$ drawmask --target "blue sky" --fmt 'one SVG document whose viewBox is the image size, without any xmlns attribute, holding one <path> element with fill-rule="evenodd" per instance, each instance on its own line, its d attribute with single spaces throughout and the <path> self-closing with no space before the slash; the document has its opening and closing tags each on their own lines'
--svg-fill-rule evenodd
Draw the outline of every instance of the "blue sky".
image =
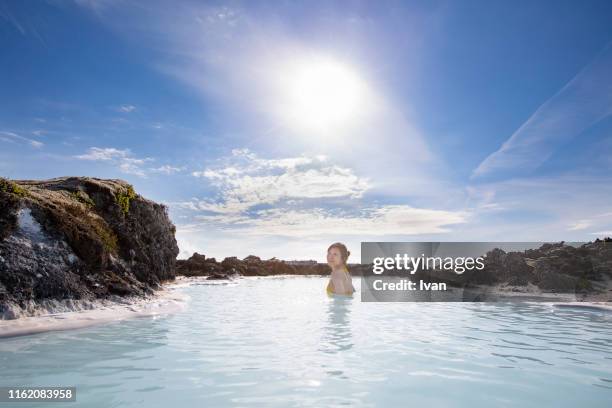
<svg viewBox="0 0 612 408">
<path fill-rule="evenodd" d="M 195 251 L 216 257 L 255 255 L 288 259 L 323 259 L 329 243 L 345 241 L 358 261 L 360 241 L 513 241 L 588 240 L 612 234 L 612 4 L 608 1 L 550 1 L 280 2 L 35 1 L 0 1 L 0 175 L 15 179 L 33 179 L 75 175 L 126 179 L 144 196 L 168 204 L 183 258 Z"/>
</svg>

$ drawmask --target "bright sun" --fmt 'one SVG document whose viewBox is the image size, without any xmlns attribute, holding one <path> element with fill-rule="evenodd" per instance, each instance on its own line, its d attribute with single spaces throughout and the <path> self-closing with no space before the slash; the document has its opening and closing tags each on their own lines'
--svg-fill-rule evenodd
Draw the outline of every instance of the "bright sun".
<svg viewBox="0 0 612 408">
<path fill-rule="evenodd" d="M 289 120 L 291 124 L 301 130 L 323 134 L 341 131 L 356 121 L 361 109 L 364 105 L 365 91 L 365 85 L 355 72 L 349 67 L 330 59 L 322 58 L 312 58 L 292 63 L 283 73 L 284 80 L 282 84 L 284 97 L 283 110 L 285 118 Z"/>
</svg>

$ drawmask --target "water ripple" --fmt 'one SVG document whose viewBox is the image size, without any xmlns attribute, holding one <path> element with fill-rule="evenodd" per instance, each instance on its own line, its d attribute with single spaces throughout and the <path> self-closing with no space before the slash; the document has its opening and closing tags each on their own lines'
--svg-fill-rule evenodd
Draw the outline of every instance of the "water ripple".
<svg viewBox="0 0 612 408">
<path fill-rule="evenodd" d="M 124 321 L 92 328 L 0 340 L 1 384 L 6 385 L 76 385 L 79 404 L 90 407 L 127 406 L 160 407 L 173 406 L 239 406 L 292 407 L 350 406 L 369 407 L 414 405 L 437 406 L 505 406 L 536 407 L 552 404 L 558 407 L 607 406 L 612 396 L 612 316 L 598 311 L 554 308 L 547 304 L 429 303 L 363 303 L 357 298 L 326 298 L 324 278 L 243 279 L 228 285 L 195 285 L 178 288 L 191 298 L 187 310 L 164 318 Z"/>
</svg>

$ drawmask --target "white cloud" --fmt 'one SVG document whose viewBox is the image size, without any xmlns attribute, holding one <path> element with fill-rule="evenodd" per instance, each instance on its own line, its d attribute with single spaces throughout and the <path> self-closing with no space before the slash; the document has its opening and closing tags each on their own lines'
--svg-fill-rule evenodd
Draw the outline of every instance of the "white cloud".
<svg viewBox="0 0 612 408">
<path fill-rule="evenodd" d="M 584 230 L 594 226 L 601 228 L 607 225 L 612 225 L 612 212 L 604 212 L 599 214 L 591 214 L 590 218 L 587 218 L 579 220 L 570 225 L 568 229 L 571 231 L 575 231 Z M 604 234 L 607 232 L 596 232 L 590 234 Z"/>
<path fill-rule="evenodd" d="M 146 161 L 150 161 L 154 160 L 150 158 L 142 159 L 136 159 L 127 157 L 121 159 L 119 165 L 120 170 L 124 173 L 128 174 L 132 174 L 141 177 L 146 177 L 146 171 L 141 167 Z"/>
<path fill-rule="evenodd" d="M 117 109 L 119 112 L 126 113 L 130 113 L 136 110 L 136 106 L 132 105 L 122 105 L 117 108 Z"/>
<path fill-rule="evenodd" d="M 35 148 L 40 148 L 44 146 L 42 142 L 19 135 L 13 132 L 4 131 L 0 131 L 0 140 L 11 143 L 25 143 Z"/>
<path fill-rule="evenodd" d="M 76 158 L 80 160 L 98 161 L 107 162 L 117 165 L 122 173 L 135 175 L 141 177 L 146 177 L 146 171 L 141 167 L 147 162 L 153 161 L 153 158 L 138 158 L 134 157 L 129 149 L 124 149 L 91 147 L 86 154 L 74 156 Z"/>
<path fill-rule="evenodd" d="M 148 173 L 174 174 L 185 170 L 185 167 L 177 167 L 170 165 L 165 165 L 155 168 L 151 167 L 145 168 L 146 163 L 154 161 L 154 159 L 149 157 L 145 158 L 134 157 L 132 153 L 129 149 L 120 149 L 109 147 L 105 148 L 95 147 L 91 147 L 85 154 L 74 156 L 76 158 L 82 160 L 109 162 L 116 164 L 121 172 L 134 175 L 145 178 Z"/>
<path fill-rule="evenodd" d="M 91 147 L 86 154 L 74 156 L 80 160 L 103 161 L 109 161 L 124 158 L 132 154 L 128 149 L 122 150 L 114 148 L 105 148 Z"/>
<path fill-rule="evenodd" d="M 604 231 L 592 232 L 591 235 L 595 235 L 602 238 L 608 237 L 612 237 L 612 230 L 607 230 L 609 231 Z"/>
<path fill-rule="evenodd" d="M 177 167 L 169 165 L 165 165 L 155 168 L 151 168 L 150 171 L 156 173 L 160 173 L 169 175 L 181 172 L 187 169 L 185 168 L 187 167 Z"/>
<path fill-rule="evenodd" d="M 369 180 L 361 177 L 351 169 L 334 163 L 326 156 L 303 156 L 265 159 L 246 149 L 237 149 L 228 157 L 221 159 L 219 164 L 192 173 L 193 176 L 207 180 L 220 191 L 216 200 L 206 199 L 169 203 L 173 212 L 190 211 L 187 223 L 177 226 L 177 238 L 185 253 L 196 250 L 210 254 L 229 256 L 233 255 L 246 256 L 245 251 L 263 256 L 277 256 L 285 259 L 311 257 L 330 243 L 342 239 L 351 245 L 353 253 L 359 256 L 359 241 L 422 236 L 434 237 L 440 234 L 448 234 L 453 226 L 467 222 L 471 215 L 469 211 L 439 210 L 400 204 L 393 205 L 375 204 L 366 196 L 371 187 Z M 236 247 L 235 242 L 240 242 L 241 249 Z"/>
<path fill-rule="evenodd" d="M 297 238 L 316 237 L 336 235 L 377 236 L 438 234 L 449 232 L 448 226 L 466 222 L 469 215 L 467 212 L 458 212 L 415 208 L 404 205 L 389 205 L 365 209 L 353 214 L 336 214 L 332 211 L 321 208 L 316 208 L 305 210 L 288 210 L 279 208 L 268 210 L 257 211 L 255 215 L 203 215 L 196 218 L 204 224 L 194 224 L 191 228 L 197 228 L 201 225 L 222 227 L 224 230 L 259 236 L 271 235 Z M 184 231 L 191 227 L 185 226 Z"/>
<path fill-rule="evenodd" d="M 355 175 L 351 169 L 329 163 L 325 156 L 307 157 L 294 157 L 278 159 L 263 159 L 246 149 L 233 150 L 232 157 L 225 159 L 225 165 L 192 173 L 193 176 L 207 179 L 221 191 L 218 200 L 199 200 L 182 207 L 221 213 L 235 213 L 243 211 L 260 204 L 272 204 L 291 199 L 359 198 L 370 188 L 368 179 Z"/>
<path fill-rule="evenodd" d="M 581 220 L 571 224 L 568 228 L 568 230 L 573 231 L 583 230 L 586 229 L 592 225 L 592 222 L 588 220 Z"/>
</svg>

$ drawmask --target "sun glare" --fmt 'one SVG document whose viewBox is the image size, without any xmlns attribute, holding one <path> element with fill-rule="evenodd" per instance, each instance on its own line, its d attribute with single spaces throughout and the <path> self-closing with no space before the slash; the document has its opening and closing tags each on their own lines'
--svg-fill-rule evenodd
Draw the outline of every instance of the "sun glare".
<svg viewBox="0 0 612 408">
<path fill-rule="evenodd" d="M 282 85 L 285 95 L 283 106 L 284 115 L 292 125 L 303 131 L 321 133 L 338 132 L 357 122 L 357 117 L 364 105 L 365 93 L 365 87 L 363 82 L 355 72 L 347 66 L 329 59 L 311 59 L 292 64 L 284 74 L 285 81 Z"/>
</svg>

